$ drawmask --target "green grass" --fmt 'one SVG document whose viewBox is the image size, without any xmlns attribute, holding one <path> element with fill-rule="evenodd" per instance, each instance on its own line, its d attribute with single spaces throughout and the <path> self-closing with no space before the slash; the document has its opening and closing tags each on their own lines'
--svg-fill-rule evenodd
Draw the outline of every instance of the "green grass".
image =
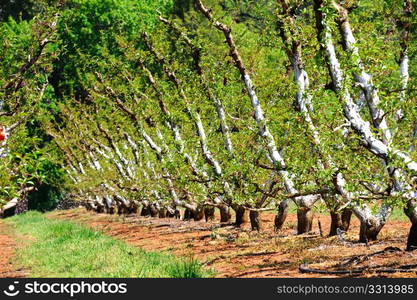
<svg viewBox="0 0 417 300">
<path fill-rule="evenodd" d="M 30 270 L 30 276 L 35 277 L 102 277 L 177 278 L 191 278 L 206 277 L 212 275 L 201 267 L 200 263 L 192 259 L 184 259 L 165 253 L 144 251 L 96 231 L 91 230 L 74 222 L 45 218 L 41 213 L 33 211 L 7 219 L 8 224 L 13 224 L 20 246 L 17 252 L 17 265 Z"/>
<path fill-rule="evenodd" d="M 390 217 L 390 220 L 401 221 L 409 222 L 409 220 L 407 216 L 405 214 L 402 208 L 396 208 L 398 207 L 394 208 Z"/>
</svg>

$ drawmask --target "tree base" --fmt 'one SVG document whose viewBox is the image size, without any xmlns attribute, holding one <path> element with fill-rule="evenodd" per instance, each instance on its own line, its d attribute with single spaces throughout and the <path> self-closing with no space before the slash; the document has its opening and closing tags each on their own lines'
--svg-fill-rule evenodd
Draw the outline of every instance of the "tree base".
<svg viewBox="0 0 417 300">
<path fill-rule="evenodd" d="M 215 217 L 215 207 L 211 206 L 206 206 L 204 209 L 204 214 L 205 220 L 206 222 L 211 221 L 213 221 Z"/>
<path fill-rule="evenodd" d="M 188 221 L 194 218 L 194 216 L 193 211 L 188 208 L 186 208 L 184 212 L 183 220 L 186 221 Z"/>
<path fill-rule="evenodd" d="M 412 251 L 417 250 L 417 222 L 413 222 L 409 232 L 407 243 L 407 246 L 406 251 Z"/>
<path fill-rule="evenodd" d="M 228 206 L 224 205 L 219 207 L 220 213 L 220 222 L 223 223 L 229 223 L 231 218 L 230 210 Z"/>
<path fill-rule="evenodd" d="M 278 212 L 274 220 L 274 228 L 276 232 L 282 229 L 283 225 L 284 224 L 287 217 L 288 211 L 288 202 L 284 200 L 279 204 Z"/>
<path fill-rule="evenodd" d="M 409 201 L 404 209 L 405 214 L 407 215 L 410 220 L 412 224 L 409 233 L 407 241 L 407 246 L 406 250 L 409 251 L 417 250 L 417 212 L 416 208 L 417 204 L 417 201 L 413 200 Z"/>
<path fill-rule="evenodd" d="M 151 217 L 158 217 L 159 213 L 158 214 L 158 210 L 155 205 L 151 204 L 150 207 L 150 213 Z"/>
<path fill-rule="evenodd" d="M 194 214 L 194 221 L 198 221 L 203 220 L 205 215 L 204 214 L 204 209 L 203 209 L 200 207 L 196 209 L 197 210 L 193 212 Z"/>
<path fill-rule="evenodd" d="M 313 215 L 313 211 L 309 208 L 305 207 L 300 207 L 297 211 L 297 218 L 298 222 L 297 227 L 297 234 L 301 234 L 309 232 L 312 230 Z"/>
<path fill-rule="evenodd" d="M 261 231 L 261 224 L 260 215 L 259 211 L 250 211 L 249 214 L 250 221 L 252 230 L 257 231 Z"/>
<path fill-rule="evenodd" d="M 148 205 L 144 205 L 141 210 L 140 216 L 149 216 L 150 214 L 150 207 Z"/>
<path fill-rule="evenodd" d="M 238 205 L 234 207 L 233 208 L 235 212 L 235 221 L 234 225 L 238 227 L 248 222 L 246 211 L 246 210 L 243 206 L 239 205 Z"/>
<path fill-rule="evenodd" d="M 383 226 L 384 225 L 376 225 L 371 223 L 367 223 L 361 222 L 360 229 L 359 238 L 359 242 L 363 243 L 367 243 L 370 241 L 376 241 L 377 237 Z"/>
<path fill-rule="evenodd" d="M 352 213 L 353 212 L 349 209 L 343 209 L 342 211 L 338 211 L 338 212 L 334 211 L 330 211 L 331 221 L 329 236 L 333 236 L 337 235 L 337 228 L 338 228 L 343 231 L 348 231 L 350 224 Z"/>
<path fill-rule="evenodd" d="M 159 209 L 158 214 L 159 218 L 166 218 L 167 213 L 167 209 L 164 207 L 163 207 Z"/>
</svg>

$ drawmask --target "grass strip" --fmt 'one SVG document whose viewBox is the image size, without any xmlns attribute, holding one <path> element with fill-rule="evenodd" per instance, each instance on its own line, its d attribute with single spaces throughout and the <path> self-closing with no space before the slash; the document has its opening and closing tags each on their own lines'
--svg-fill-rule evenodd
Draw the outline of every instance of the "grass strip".
<svg viewBox="0 0 417 300">
<path fill-rule="evenodd" d="M 17 252 L 15 264 L 22 268 L 29 269 L 31 277 L 54 277 L 63 278 L 86 277 L 105 277 L 118 278 L 122 277 L 147 278 L 196 278 L 207 277 L 211 275 L 209 271 L 204 270 L 199 262 L 191 258 L 187 259 L 177 257 L 166 253 L 145 251 L 113 238 L 70 221 L 56 220 L 44 217 L 42 213 L 31 211 L 24 214 L 8 218 L 6 222 L 13 226 L 20 246 Z"/>
</svg>

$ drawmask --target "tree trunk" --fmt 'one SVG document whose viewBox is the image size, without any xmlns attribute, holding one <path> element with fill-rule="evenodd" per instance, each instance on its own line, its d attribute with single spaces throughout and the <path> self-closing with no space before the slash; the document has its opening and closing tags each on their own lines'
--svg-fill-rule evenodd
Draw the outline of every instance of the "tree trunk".
<svg viewBox="0 0 417 300">
<path fill-rule="evenodd" d="M 127 213 L 127 209 L 126 205 L 123 204 L 125 203 L 117 202 L 116 204 L 118 208 L 118 215 L 126 214 Z"/>
<path fill-rule="evenodd" d="M 410 229 L 407 242 L 407 246 L 406 251 L 412 251 L 417 249 L 417 217 L 412 224 L 411 228 Z"/>
<path fill-rule="evenodd" d="M 204 213 L 206 222 L 211 221 L 213 221 L 215 217 L 215 207 L 211 206 L 206 206 L 204 209 Z"/>
<path fill-rule="evenodd" d="M 415 201 L 408 201 L 406 208 L 404 210 L 405 214 L 407 215 L 410 220 L 412 224 L 409 232 L 406 251 L 412 251 L 417 249 L 417 202 Z"/>
<path fill-rule="evenodd" d="M 167 216 L 167 209 L 165 207 L 161 207 L 158 211 L 158 214 L 159 218 L 166 218 Z"/>
<path fill-rule="evenodd" d="M 186 208 L 184 212 L 183 220 L 188 221 L 194 218 L 194 215 L 191 209 L 187 208 Z"/>
<path fill-rule="evenodd" d="M 188 221 L 193 219 L 195 221 L 199 221 L 203 219 L 204 217 L 204 208 L 200 205 L 195 205 L 191 206 L 190 206 L 185 209 L 184 216 L 183 220 L 188 220 Z"/>
<path fill-rule="evenodd" d="M 240 226 L 248 221 L 246 212 L 245 208 L 241 205 L 235 205 L 237 206 L 233 206 L 233 208 L 235 212 L 235 221 L 234 225 L 238 227 L 240 227 Z"/>
<path fill-rule="evenodd" d="M 158 211 L 157 207 L 153 204 L 150 204 L 149 209 L 150 209 L 150 213 L 151 217 L 158 217 Z"/>
<path fill-rule="evenodd" d="M 297 211 L 297 218 L 298 222 L 297 227 L 297 234 L 302 234 L 311 231 L 312 227 L 313 216 L 313 212 L 310 208 L 304 207 L 300 207 Z"/>
<path fill-rule="evenodd" d="M 15 212 L 17 204 L 19 200 L 18 198 L 14 198 L 6 204 L 0 209 L 0 214 L 2 218 L 9 217 L 15 215 Z"/>
<path fill-rule="evenodd" d="M 202 207 L 198 207 L 193 213 L 194 218 L 193 216 L 194 221 L 199 221 L 203 219 L 204 217 L 204 209 Z"/>
<path fill-rule="evenodd" d="M 288 211 L 288 200 L 283 200 L 279 205 L 278 212 L 275 218 L 274 223 L 274 227 L 275 231 L 277 231 L 281 230 L 285 221 L 287 217 Z"/>
<path fill-rule="evenodd" d="M 166 217 L 169 218 L 177 218 L 177 215 L 179 215 L 179 210 L 177 209 L 175 204 L 171 203 L 170 205 L 166 207 L 167 211 L 166 212 Z"/>
<path fill-rule="evenodd" d="M 377 236 L 385 224 L 392 210 L 393 209 L 389 206 L 382 204 L 377 214 L 373 214 L 370 208 L 366 205 L 362 205 L 362 207 L 354 206 L 352 209 L 356 216 L 360 221 L 360 225 L 359 242 L 368 243 L 368 241 L 373 241 L 377 240 Z"/>
<path fill-rule="evenodd" d="M 350 227 L 350 225 L 352 214 L 353 213 L 351 209 L 343 209 L 342 214 L 342 225 L 344 229 L 342 230 L 347 231 L 348 231 Z"/>
<path fill-rule="evenodd" d="M 98 203 L 97 206 L 96 212 L 99 213 L 103 213 L 104 211 L 104 205 Z"/>
<path fill-rule="evenodd" d="M 250 221 L 252 230 L 260 231 L 261 229 L 261 224 L 260 215 L 259 211 L 250 211 L 249 214 Z"/>
<path fill-rule="evenodd" d="M 27 211 L 28 211 L 28 199 L 26 194 L 25 194 L 20 197 L 22 197 L 17 203 L 15 210 L 15 214 L 18 215 L 23 213 Z"/>
<path fill-rule="evenodd" d="M 377 237 L 379 233 L 383 226 L 374 224 L 374 222 L 362 222 L 361 220 L 359 238 L 359 242 L 366 243 L 377 240 Z"/>
<path fill-rule="evenodd" d="M 133 203 L 131 204 L 130 213 L 134 214 L 137 214 L 139 209 L 139 205 L 137 203 Z"/>
<path fill-rule="evenodd" d="M 344 209 L 341 211 L 330 211 L 331 221 L 329 236 L 333 236 L 337 235 L 337 227 L 341 230 L 346 232 L 349 229 L 352 212 L 350 209 Z"/>
<path fill-rule="evenodd" d="M 230 210 L 228 206 L 224 205 L 222 205 L 219 207 L 220 213 L 220 222 L 223 223 L 229 223 L 231 218 Z"/>
<path fill-rule="evenodd" d="M 181 212 L 177 209 L 172 209 L 174 210 L 169 211 L 171 210 L 168 210 L 167 215 L 168 218 L 174 218 L 179 219 L 181 218 L 180 213 Z"/>
<path fill-rule="evenodd" d="M 84 205 L 87 211 L 91 211 L 93 208 L 93 203 L 92 203 L 89 201 L 84 204 L 86 205 Z"/>
<path fill-rule="evenodd" d="M 150 214 L 150 209 L 149 205 L 145 205 L 145 203 L 142 208 L 141 213 L 140 215 L 143 216 L 149 216 Z"/>
</svg>

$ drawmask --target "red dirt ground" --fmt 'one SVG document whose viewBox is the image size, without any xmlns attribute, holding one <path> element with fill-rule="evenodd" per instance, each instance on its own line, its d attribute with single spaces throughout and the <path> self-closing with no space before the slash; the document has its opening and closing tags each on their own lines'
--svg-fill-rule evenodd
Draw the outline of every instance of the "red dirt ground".
<svg viewBox="0 0 417 300">
<path fill-rule="evenodd" d="M 26 276 L 26 271 L 19 269 L 17 269 L 13 266 L 12 261 L 14 257 L 14 252 L 16 248 L 16 244 L 13 238 L 9 234 L 11 230 L 9 226 L 0 221 L 0 249 L 1 253 L 0 258 L 0 278 L 20 278 Z"/>
<path fill-rule="evenodd" d="M 270 213 L 262 213 L 263 230 L 259 233 L 250 231 L 249 224 L 245 224 L 241 229 L 230 226 L 219 227 L 218 217 L 212 223 L 143 217 L 135 215 L 122 216 L 98 214 L 80 209 L 53 212 L 49 217 L 75 221 L 147 250 L 167 251 L 177 255 L 198 259 L 207 267 L 215 270 L 217 277 L 333 277 L 350 275 L 329 275 L 300 273 L 299 266 L 305 262 L 314 268 L 335 270 L 341 262 L 346 261 L 351 257 L 359 255 L 358 259 L 346 264 L 346 268 L 365 267 L 370 270 L 359 276 L 364 277 L 417 277 L 416 267 L 407 273 L 377 274 L 371 268 L 397 268 L 401 265 L 417 264 L 417 251 L 409 252 L 403 251 L 410 224 L 404 221 L 391 221 L 384 227 L 379 236 L 379 240 L 368 245 L 356 243 L 359 227 L 358 221 L 353 218 L 351 228 L 346 235 L 347 244 L 336 237 L 326 237 L 330 225 L 328 216 L 316 215 L 312 234 L 296 235 L 296 215 L 289 215 L 283 230 L 276 234 L 272 228 L 274 215 Z M 388 247 L 399 247 L 397 251 L 390 253 L 372 254 Z M 324 237 L 319 236 L 317 222 L 318 218 L 322 226 Z"/>
</svg>

